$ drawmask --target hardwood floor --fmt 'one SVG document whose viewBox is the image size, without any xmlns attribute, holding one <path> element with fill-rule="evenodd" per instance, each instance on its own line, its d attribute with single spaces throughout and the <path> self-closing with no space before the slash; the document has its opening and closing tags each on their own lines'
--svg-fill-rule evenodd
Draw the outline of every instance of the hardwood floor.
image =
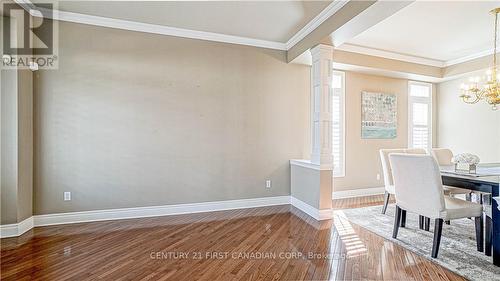
<svg viewBox="0 0 500 281">
<path fill-rule="evenodd" d="M 162 217 L 87 223 L 37 228 L 18 238 L 1 239 L 1 280 L 213 280 L 464 280 L 463 278 L 364 229 L 339 218 L 327 221 L 318 222 L 291 206 L 275 206 L 262 208 Z M 335 209 L 339 209 L 382 204 L 382 196 L 367 197 L 339 200 L 334 200 Z"/>
<path fill-rule="evenodd" d="M 341 199 L 333 200 L 333 208 L 336 209 L 344 209 L 355 208 L 366 207 L 370 206 L 383 205 L 383 195 L 373 195 L 375 196 L 356 197 Z M 390 199 L 390 203 L 394 203 L 395 202 L 394 197 L 395 196 L 391 196 Z"/>
</svg>

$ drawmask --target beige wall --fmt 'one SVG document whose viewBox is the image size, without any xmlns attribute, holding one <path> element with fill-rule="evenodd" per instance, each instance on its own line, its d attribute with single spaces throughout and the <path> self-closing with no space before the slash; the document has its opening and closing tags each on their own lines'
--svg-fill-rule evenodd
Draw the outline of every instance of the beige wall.
<svg viewBox="0 0 500 281">
<path fill-rule="evenodd" d="M 302 201 L 315 208 L 320 209 L 328 209 L 332 208 L 332 170 L 318 170 L 295 165 L 291 165 L 291 196 Z"/>
<path fill-rule="evenodd" d="M 480 71 L 463 78 L 449 81 L 438 84 L 438 131 L 438 146 L 452 149 L 454 153 L 462 153 L 466 152 L 476 154 L 481 158 L 481 162 L 500 162 L 500 110 L 492 111 L 490 106 L 483 101 L 473 105 L 466 104 L 459 99 L 461 83 L 468 82 L 467 78 L 471 76 L 484 75 L 484 71 Z"/>
<path fill-rule="evenodd" d="M 352 72 L 346 72 L 345 80 L 346 88 L 345 111 L 346 132 L 345 145 L 346 150 L 345 155 L 346 160 L 345 177 L 338 177 L 334 178 L 334 191 L 340 191 L 364 188 L 379 187 L 383 186 L 383 176 L 378 151 L 383 148 L 406 148 L 408 144 L 408 101 L 407 97 L 408 93 L 408 80 L 363 74 Z M 394 139 L 361 139 L 361 91 L 367 91 L 397 94 L 397 137 Z M 380 174 L 380 180 L 377 180 L 377 174 Z"/>
<path fill-rule="evenodd" d="M 309 99 L 310 67 L 286 63 L 285 52 L 111 29 L 61 22 L 59 26 L 59 69 L 55 71 L 38 71 L 35 76 L 35 214 L 210 201 L 286 195 L 290 195 L 290 176 L 289 159 L 301 158 L 309 137 Z M 63 201 L 63 191 L 72 191 L 72 201 Z M 272 179 L 272 189 L 265 189 L 265 179 Z"/>
<path fill-rule="evenodd" d="M 320 175 L 321 171 L 303 167 L 295 165 L 291 165 L 291 195 L 300 200 L 314 207 L 319 209 L 320 188 Z"/>
<path fill-rule="evenodd" d="M 0 180 L 1 184 L 0 191 L 0 204 L 1 224 L 17 223 L 31 216 L 32 216 L 33 194 L 33 103 L 32 71 L 24 69 L 1 69 L 1 134 L 0 138 L 1 146 L 1 167 Z M 11 22 L 13 29 L 20 25 L 20 19 L 11 18 Z M 21 32 L 18 28 L 18 35 L 17 39 L 21 40 Z"/>
<path fill-rule="evenodd" d="M 19 222 L 33 215 L 33 78 L 32 71 L 25 69 L 18 71 L 18 137 L 18 144 L 19 148 L 18 153 L 18 191 L 17 220 Z"/>
<path fill-rule="evenodd" d="M 8 70 L 2 69 L 1 72 L 1 125 L 1 172 L 0 176 L 1 184 L 0 192 L 1 216 L 1 224 L 17 223 L 17 151 L 18 143 L 16 114 L 17 116 L 17 71 L 13 70 Z"/>
</svg>

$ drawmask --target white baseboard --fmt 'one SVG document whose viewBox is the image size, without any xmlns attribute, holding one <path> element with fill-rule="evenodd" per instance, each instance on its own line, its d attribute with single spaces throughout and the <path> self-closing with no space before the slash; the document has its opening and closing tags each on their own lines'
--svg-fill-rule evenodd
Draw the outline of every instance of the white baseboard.
<svg viewBox="0 0 500 281">
<path fill-rule="evenodd" d="M 315 219 L 319 221 L 324 220 L 331 219 L 333 215 L 333 211 L 332 209 L 320 210 L 296 198 L 292 196 L 291 197 L 291 205 L 299 209 Z"/>
<path fill-rule="evenodd" d="M 35 215 L 35 226 L 41 226 L 65 224 L 98 221 L 137 218 L 161 216 L 207 212 L 248 208 L 290 204 L 290 196 L 278 196 L 276 197 L 267 197 L 247 199 L 219 201 L 196 203 L 144 207 L 115 209 L 88 211 L 64 213 L 41 215 Z"/>
<path fill-rule="evenodd" d="M 340 191 L 334 191 L 332 195 L 333 199 L 339 199 L 355 197 L 368 196 L 375 195 L 384 194 L 386 188 L 382 187 L 375 187 L 373 188 L 353 189 L 352 190 Z"/>
<path fill-rule="evenodd" d="M 239 209 L 291 204 L 317 220 L 322 220 L 331 219 L 333 213 L 331 209 L 327 210 L 319 210 L 300 200 L 290 196 L 277 196 L 275 197 L 267 197 L 246 199 L 182 204 L 144 207 L 113 209 L 63 213 L 40 215 L 36 215 L 16 224 L 0 225 L 0 238 L 14 237 L 19 236 L 34 227 L 99 221 L 150 217 L 197 213 Z"/>
<path fill-rule="evenodd" d="M 149 217 L 206 212 L 229 210 L 259 207 L 290 204 L 290 196 L 278 196 L 274 197 L 268 197 L 234 200 L 219 201 L 196 203 L 144 207 L 113 209 L 89 211 L 63 213 L 40 215 L 33 216 L 17 224 L 0 225 L 0 238 L 14 237 L 19 236 L 33 227 L 87 222 L 124 219 Z"/>
<path fill-rule="evenodd" d="M 0 234 L 1 238 L 13 237 L 18 236 L 20 235 L 18 231 L 18 224 L 6 224 L 0 226 Z"/>
<path fill-rule="evenodd" d="M 34 217 L 32 216 L 18 223 L 14 224 L 0 225 L 0 238 L 16 237 L 21 235 L 23 234 L 34 227 Z"/>
</svg>

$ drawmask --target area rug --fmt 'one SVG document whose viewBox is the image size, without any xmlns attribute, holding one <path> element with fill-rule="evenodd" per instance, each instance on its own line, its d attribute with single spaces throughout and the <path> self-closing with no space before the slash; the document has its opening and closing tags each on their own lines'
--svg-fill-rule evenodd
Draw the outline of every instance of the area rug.
<svg viewBox="0 0 500 281">
<path fill-rule="evenodd" d="M 430 257 L 433 238 L 433 222 L 430 231 L 426 231 L 418 229 L 418 215 L 410 213 L 407 214 L 406 228 L 400 228 L 397 239 L 393 239 L 392 235 L 394 219 L 395 205 L 390 205 L 387 210 L 386 214 L 381 214 L 381 206 L 377 206 L 361 208 L 340 210 L 335 211 L 335 215 L 344 218 L 401 246 L 426 258 L 468 279 L 481 281 L 488 280 L 500 280 L 500 267 L 492 265 L 492 258 L 476 250 L 474 221 L 469 219 L 453 220 L 450 225 L 444 224 L 438 258 L 434 259 Z"/>
</svg>

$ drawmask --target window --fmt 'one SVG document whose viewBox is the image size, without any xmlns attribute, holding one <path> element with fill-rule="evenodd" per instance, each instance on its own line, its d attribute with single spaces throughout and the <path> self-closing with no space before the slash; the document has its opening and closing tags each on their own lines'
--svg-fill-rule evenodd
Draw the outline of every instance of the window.
<svg viewBox="0 0 500 281">
<path fill-rule="evenodd" d="M 332 142 L 333 166 L 334 168 L 333 173 L 334 177 L 341 177 L 345 176 L 345 120 L 344 116 L 345 104 L 345 72 L 335 71 L 333 72 L 332 85 L 333 90 L 332 97 Z"/>
<path fill-rule="evenodd" d="M 411 148 L 422 148 L 428 151 L 432 148 L 432 84 L 410 81 L 408 87 L 409 96 L 408 97 L 408 111 L 409 127 L 408 131 L 409 135 L 408 146 Z"/>
</svg>

